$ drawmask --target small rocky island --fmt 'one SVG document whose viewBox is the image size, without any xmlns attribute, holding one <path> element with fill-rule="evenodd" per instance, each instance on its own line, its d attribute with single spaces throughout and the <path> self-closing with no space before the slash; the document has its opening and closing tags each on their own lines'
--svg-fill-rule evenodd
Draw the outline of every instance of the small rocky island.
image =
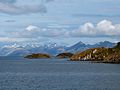
<svg viewBox="0 0 120 90">
<path fill-rule="evenodd" d="M 24 58 L 33 59 L 42 59 L 45 58 L 43 59 L 47 58 L 51 58 L 50 55 L 46 54 L 38 53 L 39 54 L 34 54 L 28 55 Z"/>
<path fill-rule="evenodd" d="M 70 53 L 64 52 L 66 53 L 61 53 L 56 56 L 56 58 L 61 59 L 66 58 L 70 58 L 74 55 L 71 53 Z"/>
<path fill-rule="evenodd" d="M 105 63 L 120 63 L 120 41 L 115 47 L 111 48 L 105 48 L 103 47 L 99 48 L 95 48 L 89 49 L 85 51 L 78 53 L 74 54 L 70 59 L 72 61 L 82 61 L 80 60 L 87 61 L 99 61 Z"/>
</svg>

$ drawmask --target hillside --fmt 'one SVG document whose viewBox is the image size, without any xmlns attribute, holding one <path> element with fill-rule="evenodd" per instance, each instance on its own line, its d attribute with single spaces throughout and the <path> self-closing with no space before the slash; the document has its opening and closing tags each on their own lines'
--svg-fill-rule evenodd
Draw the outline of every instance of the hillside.
<svg viewBox="0 0 120 90">
<path fill-rule="evenodd" d="M 56 58 L 62 59 L 63 58 L 70 58 L 74 55 L 71 53 L 70 53 L 64 52 L 66 53 L 61 53 L 56 56 Z"/>
<path fill-rule="evenodd" d="M 28 55 L 24 58 L 32 59 L 36 59 L 45 58 L 50 58 L 50 55 L 46 54 L 38 53 L 39 54 L 34 54 Z"/>
<path fill-rule="evenodd" d="M 120 41 L 115 47 L 111 48 L 103 48 L 105 47 L 99 48 L 95 48 L 89 49 L 79 53 L 74 54 L 70 59 L 70 60 L 75 61 L 83 60 L 88 61 L 86 60 L 95 61 L 100 61 L 108 63 L 120 63 Z"/>
</svg>

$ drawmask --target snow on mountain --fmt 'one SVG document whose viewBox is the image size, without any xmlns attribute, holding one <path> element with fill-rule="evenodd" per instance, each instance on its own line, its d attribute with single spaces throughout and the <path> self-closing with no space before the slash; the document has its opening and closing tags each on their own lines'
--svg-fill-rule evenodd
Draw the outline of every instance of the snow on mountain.
<svg viewBox="0 0 120 90">
<path fill-rule="evenodd" d="M 9 53 L 7 56 L 25 56 L 29 54 L 31 54 L 30 51 L 27 50 L 22 48 L 18 48 L 20 49 L 17 49 Z"/>
<path fill-rule="evenodd" d="M 116 45 L 116 43 L 112 43 L 108 41 L 103 41 L 105 42 L 100 42 L 96 44 L 92 45 L 83 43 L 84 42 L 79 42 L 75 44 L 70 47 L 67 47 L 63 45 L 52 42 L 48 42 L 42 45 L 38 43 L 33 43 L 35 44 L 30 43 L 22 44 L 15 44 L 15 43 L 11 45 L 4 45 L 4 46 L 0 48 L 0 56 L 22 56 L 33 53 L 45 53 L 53 55 L 57 55 L 57 54 L 65 52 L 69 52 L 74 53 L 83 51 L 90 48 L 101 47 L 108 47 L 106 48 L 112 47 Z"/>
<path fill-rule="evenodd" d="M 55 55 L 61 52 L 64 52 L 66 47 L 58 44 L 56 43 L 48 42 L 50 43 L 43 44 L 45 45 L 37 44 L 20 44 L 6 45 L 1 48 L 0 49 L 0 56 L 21 56 L 26 55 L 32 53 L 46 53 L 50 54 Z"/>
</svg>

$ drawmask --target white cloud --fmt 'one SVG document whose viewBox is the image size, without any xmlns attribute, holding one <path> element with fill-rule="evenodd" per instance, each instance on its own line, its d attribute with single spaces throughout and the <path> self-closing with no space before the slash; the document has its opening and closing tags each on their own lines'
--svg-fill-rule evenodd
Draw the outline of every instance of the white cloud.
<svg viewBox="0 0 120 90">
<path fill-rule="evenodd" d="M 62 37 L 66 37 L 70 34 L 69 33 L 66 29 L 58 28 L 60 29 L 52 28 L 41 28 L 37 26 L 31 25 L 30 25 L 23 30 L 25 31 L 14 32 L 10 33 L 15 37 L 20 38 L 35 38 L 44 37 L 53 38 Z"/>
<path fill-rule="evenodd" d="M 119 36 L 120 34 L 120 24 L 115 24 L 115 25 L 111 23 L 113 22 L 106 20 L 102 20 L 104 21 L 101 21 L 95 25 L 91 23 L 85 23 L 84 25 L 80 26 L 81 27 L 77 30 L 73 30 L 70 34 L 73 36 L 78 37 L 82 37 L 80 36 L 85 37 L 92 37 L 90 36 L 95 37 L 93 36 L 98 37 L 104 36 L 107 37 Z"/>
<path fill-rule="evenodd" d="M 40 37 L 51 38 L 56 38 L 63 37 L 61 38 L 65 37 L 63 38 L 68 37 L 74 37 L 72 38 L 77 37 L 113 37 L 118 38 L 120 35 L 120 24 L 112 24 L 112 22 L 107 20 L 102 20 L 104 21 L 101 21 L 95 25 L 90 22 L 86 23 L 85 24 L 80 26 L 79 28 L 75 30 L 71 30 L 62 28 L 41 28 L 37 26 L 31 25 L 30 25 L 27 27 L 26 28 L 24 31 L 18 32 L 14 32 L 12 33 L 15 37 L 24 38 L 22 37 L 27 38 L 36 38 Z"/>
<path fill-rule="evenodd" d="M 95 28 L 94 30 L 94 25 L 93 24 L 89 22 L 90 23 L 85 23 L 84 25 L 80 26 L 80 28 L 76 30 L 73 30 L 70 34 L 74 37 L 87 36 L 87 35 L 92 36 L 96 33 Z"/>
<path fill-rule="evenodd" d="M 31 25 L 27 27 L 26 30 L 29 31 L 35 31 L 39 29 L 37 26 L 36 26 Z"/>
</svg>

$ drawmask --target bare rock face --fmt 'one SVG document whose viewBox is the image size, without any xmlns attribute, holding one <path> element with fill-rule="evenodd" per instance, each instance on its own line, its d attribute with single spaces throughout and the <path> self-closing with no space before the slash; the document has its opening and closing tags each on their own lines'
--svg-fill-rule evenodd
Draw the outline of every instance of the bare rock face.
<svg viewBox="0 0 120 90">
<path fill-rule="evenodd" d="M 34 54 L 28 55 L 24 58 L 32 59 L 36 59 L 45 58 L 50 58 L 50 55 L 46 54 L 38 53 L 39 54 Z"/>
<path fill-rule="evenodd" d="M 70 58 L 74 55 L 71 53 L 61 53 L 57 55 L 56 58 L 62 59 L 63 58 Z"/>
</svg>

